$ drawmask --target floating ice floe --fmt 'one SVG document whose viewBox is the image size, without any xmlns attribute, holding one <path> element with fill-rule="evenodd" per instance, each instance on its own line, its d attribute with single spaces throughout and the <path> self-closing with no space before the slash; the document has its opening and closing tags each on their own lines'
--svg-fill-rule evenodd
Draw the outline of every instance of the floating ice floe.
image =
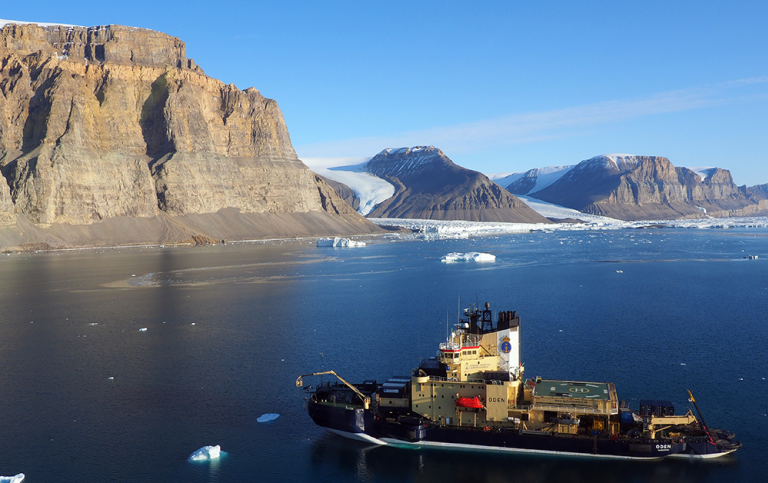
<svg viewBox="0 0 768 483">
<path fill-rule="evenodd" d="M 14 476 L 0 476 L 0 483 L 20 483 L 25 479 L 25 475 L 22 473 L 20 473 Z"/>
<path fill-rule="evenodd" d="M 454 252 L 446 255 L 441 258 L 441 262 L 475 261 L 476 262 L 495 262 L 496 258 L 493 254 L 477 252 L 462 253 Z"/>
<path fill-rule="evenodd" d="M 199 449 L 190 455 L 188 459 L 190 461 L 203 461 L 217 459 L 221 456 L 221 449 L 219 444 L 215 446 L 205 446 Z"/>
<path fill-rule="evenodd" d="M 147 330 L 147 328 L 140 328 L 139 331 L 142 332 L 146 332 Z"/>
<path fill-rule="evenodd" d="M 258 422 L 263 423 L 275 420 L 279 417 L 279 414 L 273 413 L 268 413 L 264 414 L 258 418 L 257 419 Z"/>
<path fill-rule="evenodd" d="M 366 246 L 365 242 L 358 241 L 352 240 L 345 238 L 336 237 L 332 238 L 321 238 L 317 240 L 316 247 L 361 247 Z"/>
</svg>

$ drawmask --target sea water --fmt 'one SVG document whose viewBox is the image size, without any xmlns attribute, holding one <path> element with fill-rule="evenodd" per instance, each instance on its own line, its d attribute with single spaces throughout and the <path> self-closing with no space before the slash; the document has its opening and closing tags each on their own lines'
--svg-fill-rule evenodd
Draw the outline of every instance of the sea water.
<svg viewBox="0 0 768 483">
<path fill-rule="evenodd" d="M 27 474 L 27 482 L 389 481 L 514 481 L 519 482 L 578 481 L 763 481 L 766 453 L 768 382 L 768 229 L 627 229 L 601 232 L 544 232 L 458 240 L 407 242 L 382 237 L 358 248 L 318 248 L 313 240 L 243 244 L 196 248 L 151 247 L 0 255 L 0 475 Z M 711 461 L 617 462 L 444 450 L 409 450 L 370 446 L 335 436 L 313 424 L 304 411 L 304 393 L 294 385 L 298 375 L 333 369 L 351 382 L 409 374 L 422 358 L 432 356 L 456 320 L 458 309 L 489 301 L 493 311 L 516 310 L 521 317 L 522 358 L 526 376 L 616 383 L 618 395 L 637 411 L 640 399 L 669 399 L 680 414 L 690 409 L 686 389 L 693 391 L 708 425 L 734 431 L 745 446 L 733 455 Z M 493 253 L 494 263 L 441 263 L 441 257 L 453 252 Z M 193 450 L 218 444 L 226 457 L 201 463 L 186 461 Z M 280 417 L 265 424 L 256 420 L 267 412 Z"/>
</svg>

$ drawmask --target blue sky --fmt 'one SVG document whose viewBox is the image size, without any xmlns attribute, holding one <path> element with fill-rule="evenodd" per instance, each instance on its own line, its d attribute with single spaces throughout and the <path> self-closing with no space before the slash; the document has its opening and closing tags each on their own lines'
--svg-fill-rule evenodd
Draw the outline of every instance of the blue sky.
<svg viewBox="0 0 768 483">
<path fill-rule="evenodd" d="M 0 8 L 0 18 L 85 25 L 121 24 L 155 29 L 183 39 L 189 55 L 211 76 L 244 89 L 252 85 L 280 104 L 299 157 L 372 156 L 383 148 L 425 144 L 438 146 L 459 165 L 487 173 L 521 171 L 534 167 L 574 163 L 604 152 L 667 156 L 676 166 L 717 166 L 731 170 L 737 185 L 768 182 L 768 2 L 652 1 L 568 2 L 494 1 L 478 2 L 313 2 L 203 1 L 171 2 L 135 0 L 128 2 L 38 0 L 25 5 L 18 1 Z"/>
</svg>

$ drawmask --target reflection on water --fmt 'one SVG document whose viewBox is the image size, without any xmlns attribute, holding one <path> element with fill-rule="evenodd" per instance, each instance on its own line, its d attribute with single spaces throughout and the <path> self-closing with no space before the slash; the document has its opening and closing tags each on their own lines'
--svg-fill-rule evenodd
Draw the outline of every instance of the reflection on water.
<svg viewBox="0 0 768 483">
<path fill-rule="evenodd" d="M 321 249 L 305 244 L 114 250 L 2 256 L 0 265 L 0 474 L 26 473 L 29 482 L 90 481 L 468 481 L 473 482 L 760 481 L 768 460 L 763 449 L 768 423 L 765 413 L 768 333 L 764 315 L 768 309 L 768 238 L 750 233 L 670 229 L 589 233 L 535 233 L 465 240 L 374 244 L 355 250 Z M 431 356 L 446 334 L 446 314 L 453 321 L 458 298 L 464 304 L 490 301 L 494 310 L 517 310 L 522 316 L 522 356 L 530 375 L 616 382 L 620 397 L 635 405 L 640 398 L 672 399 L 680 413 L 687 409 L 685 388 L 693 389 L 709 423 L 735 431 L 745 446 L 736 455 L 711 462 L 674 461 L 629 463 L 439 450 L 415 450 L 368 446 L 329 434 L 311 423 L 295 386 L 296 375 L 331 368 L 352 381 L 408 374 L 421 358 Z M 448 252 L 482 251 L 497 255 L 495 264 L 443 264 L 438 260 Z M 228 456 L 215 464 L 191 465 L 185 459 L 198 447 L 220 444 Z M 280 413 L 274 424 L 262 425 L 255 420 L 263 413 Z M 758 260 L 743 260 L 745 254 L 761 255 Z"/>
<path fill-rule="evenodd" d="M 645 481 L 663 483 L 714 481 L 719 477 L 724 477 L 739 463 L 735 457 L 725 457 L 718 461 L 692 461 L 682 460 L 644 461 L 636 462 L 490 453 L 467 450 L 423 449 L 409 449 L 367 445 L 329 434 L 312 443 L 312 456 L 313 473 L 318 476 L 318 481 L 411 481 L 423 483 L 432 483 L 452 481 L 537 483 L 546 482 L 597 483 Z"/>
</svg>

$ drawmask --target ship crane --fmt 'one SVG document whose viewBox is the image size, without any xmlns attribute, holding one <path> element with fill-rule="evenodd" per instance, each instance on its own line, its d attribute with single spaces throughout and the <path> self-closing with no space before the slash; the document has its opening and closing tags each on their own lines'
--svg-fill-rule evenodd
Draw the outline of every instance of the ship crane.
<svg viewBox="0 0 768 483">
<path fill-rule="evenodd" d="M 371 401 L 370 397 L 365 395 L 356 387 L 341 377 L 334 371 L 331 370 L 304 375 L 299 376 L 296 381 L 296 387 L 303 387 L 303 378 L 307 377 L 323 375 L 332 375 L 339 379 L 341 382 L 351 389 L 361 398 L 363 402 L 363 406 L 365 410 L 369 409 Z"/>
</svg>

